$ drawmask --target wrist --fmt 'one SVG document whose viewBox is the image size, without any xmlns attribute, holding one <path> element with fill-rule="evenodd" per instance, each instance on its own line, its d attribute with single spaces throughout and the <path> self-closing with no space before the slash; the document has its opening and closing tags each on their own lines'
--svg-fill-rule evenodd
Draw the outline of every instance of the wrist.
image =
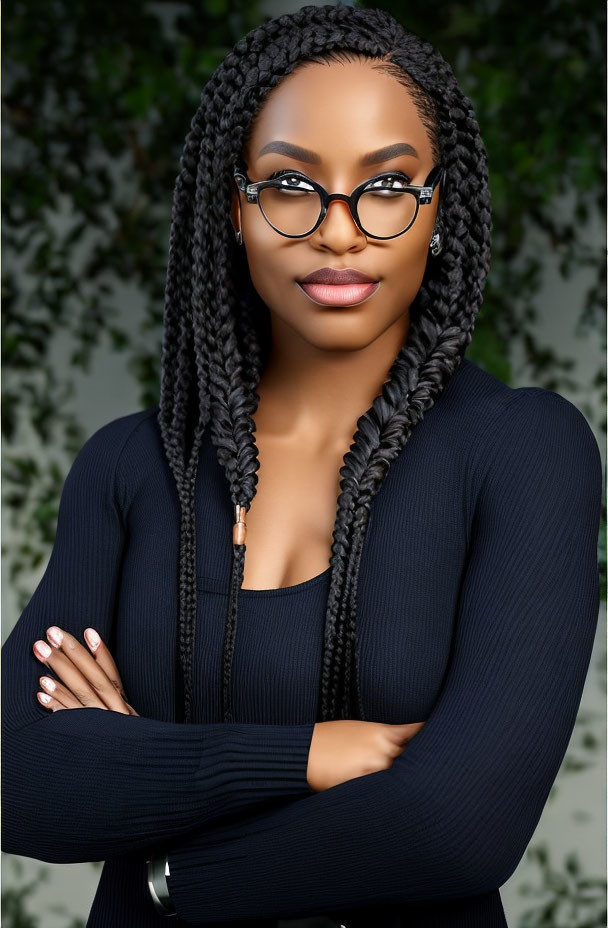
<svg viewBox="0 0 608 928">
<path fill-rule="evenodd" d="M 146 860 L 147 880 L 150 893 L 155 907 L 158 912 L 165 916 L 175 915 L 176 911 L 170 896 L 168 887 L 167 878 L 169 871 L 168 857 L 164 855 Z"/>
</svg>

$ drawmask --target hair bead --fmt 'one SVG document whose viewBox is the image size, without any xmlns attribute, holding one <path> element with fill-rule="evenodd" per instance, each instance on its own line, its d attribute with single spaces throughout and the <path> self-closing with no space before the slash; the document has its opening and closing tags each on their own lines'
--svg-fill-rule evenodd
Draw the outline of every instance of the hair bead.
<svg viewBox="0 0 608 928">
<path fill-rule="evenodd" d="M 246 507 L 237 503 L 235 506 L 235 521 L 233 527 L 233 544 L 238 545 L 244 545 L 246 540 Z"/>
</svg>

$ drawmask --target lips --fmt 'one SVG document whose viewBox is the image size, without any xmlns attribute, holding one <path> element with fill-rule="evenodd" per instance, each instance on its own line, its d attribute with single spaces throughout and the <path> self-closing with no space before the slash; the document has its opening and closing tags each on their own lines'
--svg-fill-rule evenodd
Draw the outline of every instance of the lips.
<svg viewBox="0 0 608 928">
<path fill-rule="evenodd" d="M 380 286 L 380 282 L 374 281 L 337 285 L 304 283 L 300 284 L 301 289 L 316 303 L 340 307 L 346 307 L 358 304 L 368 299 Z"/>
<path fill-rule="evenodd" d="M 377 280 L 364 273 L 353 268 L 337 269 L 329 267 L 325 267 L 311 273 L 298 281 L 301 285 L 306 284 L 323 284 L 333 286 L 337 286 L 353 284 L 363 284 L 376 283 Z"/>
</svg>

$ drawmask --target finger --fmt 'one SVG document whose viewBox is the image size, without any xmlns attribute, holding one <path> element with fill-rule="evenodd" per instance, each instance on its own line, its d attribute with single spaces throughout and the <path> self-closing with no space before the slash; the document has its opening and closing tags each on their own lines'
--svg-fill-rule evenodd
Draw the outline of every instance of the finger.
<svg viewBox="0 0 608 928">
<path fill-rule="evenodd" d="M 82 646 L 75 637 L 65 631 L 62 648 L 73 661 L 76 657 L 75 662 L 81 671 L 83 668 L 79 662 L 81 657 L 93 658 L 94 665 L 85 660 L 86 668 L 99 667 L 101 671 L 101 679 L 104 689 L 100 692 L 103 698 L 111 696 L 112 705 L 108 707 L 124 712 L 126 704 L 126 694 L 117 667 L 111 654 L 99 635 L 94 629 L 88 628 L 84 637 L 87 647 Z M 107 688 L 106 679 L 110 682 L 121 698 L 118 702 L 114 697 L 114 693 Z M 99 643 L 96 649 L 89 648 L 87 637 L 93 642 L 96 637 Z M 95 678 L 89 678 L 93 686 L 96 682 Z"/>
<path fill-rule="evenodd" d="M 83 706 L 69 690 L 58 681 L 48 676 L 40 676 L 39 683 L 43 692 L 51 697 L 54 704 L 61 706 L 63 708 L 83 708 Z M 40 694 L 38 694 L 40 702 L 45 703 L 40 698 Z"/>
<path fill-rule="evenodd" d="M 97 631 L 91 627 L 84 630 L 84 639 L 98 665 L 99 665 L 109 679 L 126 702 L 126 694 L 124 688 L 117 666 L 109 649 L 106 645 Z"/>
<path fill-rule="evenodd" d="M 87 707 L 108 708 L 88 683 L 86 679 L 67 656 L 59 649 L 49 646 L 48 642 L 37 640 L 32 647 L 37 658 L 47 667 L 53 670 L 57 677 L 62 680 L 81 706 Z"/>
<path fill-rule="evenodd" d="M 412 723 L 392 724 L 389 727 L 391 730 L 390 734 L 393 736 L 395 743 L 400 744 L 406 743 L 413 738 L 424 725 L 426 722 L 416 722 Z"/>
<path fill-rule="evenodd" d="M 99 692 L 109 708 L 124 714 L 139 715 L 135 710 L 126 700 L 126 695 L 120 675 L 111 653 L 95 629 L 87 627 L 84 631 L 84 639 L 92 654 L 93 659 L 105 675 L 103 679 L 103 689 Z M 78 654 L 90 654 L 87 650 L 81 646 L 77 639 L 65 632 L 68 654 L 71 658 L 74 652 Z M 121 698 L 117 700 L 114 693 L 107 688 L 105 677 L 108 679 Z M 73 639 L 73 643 L 79 647 L 72 648 L 70 639 Z"/>
<path fill-rule="evenodd" d="M 46 642 L 40 640 L 34 643 L 34 653 L 41 662 L 52 669 L 57 676 L 80 702 L 82 706 L 109 709 L 123 713 L 127 712 L 124 702 L 114 687 L 89 653 L 72 635 L 53 625 L 47 632 L 52 647 Z M 50 634 L 56 631 L 61 635 L 60 645 L 54 644 Z"/>
<path fill-rule="evenodd" d="M 56 711 L 65 707 L 52 697 L 45 693 L 41 692 L 37 692 L 37 697 L 39 702 L 44 708 L 52 711 Z"/>
</svg>

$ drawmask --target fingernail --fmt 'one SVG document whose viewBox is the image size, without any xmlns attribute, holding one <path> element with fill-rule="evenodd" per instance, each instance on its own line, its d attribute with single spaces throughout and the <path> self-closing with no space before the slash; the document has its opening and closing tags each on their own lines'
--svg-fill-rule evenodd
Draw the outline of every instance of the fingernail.
<svg viewBox="0 0 608 928">
<path fill-rule="evenodd" d="M 56 685 L 54 681 L 50 678 L 42 676 L 39 681 L 42 686 L 52 692 L 56 689 Z"/>
<path fill-rule="evenodd" d="M 52 644 L 56 646 L 56 647 L 60 647 L 63 639 L 63 634 L 59 628 L 55 626 L 52 626 L 48 628 L 46 633 Z"/>
<path fill-rule="evenodd" d="M 36 654 L 39 658 L 46 659 L 51 656 L 52 650 L 45 642 L 41 641 L 37 641 L 34 645 L 34 650 Z"/>
<path fill-rule="evenodd" d="M 38 699 L 45 704 L 47 704 L 51 701 L 51 697 L 45 693 L 38 693 Z"/>
<path fill-rule="evenodd" d="M 98 647 L 101 641 L 100 637 L 95 630 L 91 628 L 87 628 L 84 632 L 84 635 L 88 645 L 92 651 L 95 651 Z"/>
</svg>

